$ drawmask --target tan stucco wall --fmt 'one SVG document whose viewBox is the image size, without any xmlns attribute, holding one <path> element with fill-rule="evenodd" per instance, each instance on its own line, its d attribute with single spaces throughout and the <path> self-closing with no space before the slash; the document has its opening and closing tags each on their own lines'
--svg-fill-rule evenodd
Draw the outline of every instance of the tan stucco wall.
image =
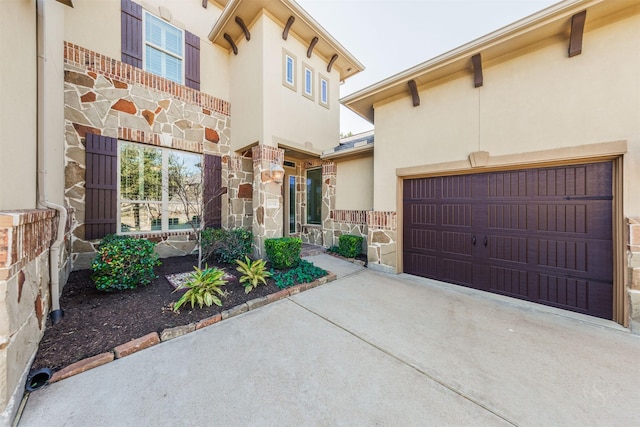
<svg viewBox="0 0 640 427">
<path fill-rule="evenodd" d="M 314 150 L 322 151 L 336 146 L 339 140 L 339 72 L 334 68 L 329 74 L 326 69 L 329 58 L 323 58 L 313 51 L 312 58 L 307 58 L 308 45 L 304 44 L 297 38 L 293 27 L 286 41 L 282 39 L 283 28 L 265 16 L 264 21 L 264 120 L 265 143 L 272 145 L 290 142 L 303 145 L 310 142 Z M 282 84 L 283 63 L 282 58 L 284 48 L 296 57 L 296 92 Z M 313 101 L 303 95 L 304 73 L 303 63 L 313 69 L 314 79 L 313 85 L 314 95 Z M 329 80 L 329 109 L 319 104 L 319 83 L 320 73 Z"/>
<path fill-rule="evenodd" d="M 136 3 L 141 4 L 144 9 L 158 16 L 161 14 L 160 8 L 169 22 L 200 37 L 201 71 L 201 91 L 226 100 L 229 100 L 229 69 L 227 52 L 213 45 L 208 38 L 209 32 L 221 14 L 221 10 L 216 7 L 203 8 L 200 0 L 137 0 Z M 121 0 L 74 0 L 74 8 L 67 8 L 65 13 L 64 40 L 119 60 L 121 59 Z M 115 37 L 106 37 L 115 34 Z"/>
<path fill-rule="evenodd" d="M 36 125 L 37 89 L 35 84 L 37 80 L 36 59 L 36 25 L 35 0 L 2 0 L 0 4 L 0 51 L 3 55 L 3 59 L 0 63 L 0 187 L 0 210 L 34 208 L 36 201 Z M 19 39 L 21 48 L 15 50 L 15 44 Z"/>
<path fill-rule="evenodd" d="M 262 141 L 263 105 L 263 86 L 262 69 L 263 20 L 259 19 L 251 28 L 251 40 L 247 42 L 244 38 L 238 43 L 239 55 L 230 54 L 230 99 L 233 110 L 233 137 L 231 141 L 231 150 L 237 150 L 255 142 Z"/>
<path fill-rule="evenodd" d="M 629 151 L 625 158 L 625 215 L 637 214 L 640 210 L 640 199 L 635 196 L 635 183 L 640 182 L 640 78 L 640 15 L 585 33 L 582 54 L 573 58 L 567 58 L 567 40 L 562 40 L 543 48 L 495 65 L 488 64 L 483 68 L 484 86 L 475 90 L 471 74 L 434 87 L 420 88 L 421 105 L 413 108 L 410 97 L 375 106 L 375 145 L 374 210 L 396 210 L 396 168 L 466 160 L 469 154 L 476 151 L 487 151 L 493 156 L 513 154 L 627 139 Z"/>
<path fill-rule="evenodd" d="M 373 207 L 373 156 L 344 161 L 337 162 L 336 195 L 335 209 L 342 210 L 371 210 Z"/>
</svg>

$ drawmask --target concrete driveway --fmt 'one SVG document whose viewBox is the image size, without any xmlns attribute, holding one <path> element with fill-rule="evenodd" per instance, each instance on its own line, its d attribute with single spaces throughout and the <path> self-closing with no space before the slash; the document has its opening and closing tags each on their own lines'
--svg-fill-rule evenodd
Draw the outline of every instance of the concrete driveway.
<svg viewBox="0 0 640 427">
<path fill-rule="evenodd" d="M 310 260 L 340 274 L 339 280 L 118 360 L 32 393 L 19 426 L 210 425 L 545 425 L 640 425 L 640 338 L 611 323 L 419 278 L 388 275 L 367 270 L 322 254 Z"/>
</svg>

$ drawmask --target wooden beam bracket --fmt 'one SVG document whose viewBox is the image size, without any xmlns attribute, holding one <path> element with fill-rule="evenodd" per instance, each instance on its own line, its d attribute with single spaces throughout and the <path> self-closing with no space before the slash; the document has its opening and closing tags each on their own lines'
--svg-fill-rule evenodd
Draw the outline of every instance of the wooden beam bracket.
<svg viewBox="0 0 640 427">
<path fill-rule="evenodd" d="M 206 9 L 208 5 L 208 0 L 202 0 L 202 7 Z"/>
<path fill-rule="evenodd" d="M 228 33 L 224 33 L 223 38 L 230 44 L 233 51 L 234 55 L 237 55 L 238 53 L 238 48 L 232 38 Z"/>
<path fill-rule="evenodd" d="M 287 40 L 289 31 L 291 27 L 295 21 L 295 17 L 294 16 L 290 16 L 288 19 L 284 29 L 283 32 L 282 36 L 283 40 Z"/>
<path fill-rule="evenodd" d="M 243 31 L 245 37 L 247 41 L 249 41 L 251 37 L 249 30 L 244 22 L 240 17 L 236 16 L 235 18 L 235 22 L 240 26 Z"/>
<path fill-rule="evenodd" d="M 568 56 L 571 57 L 576 56 L 581 54 L 582 50 L 584 28 L 586 19 L 586 10 L 583 11 L 572 16 L 571 23 L 571 28 L 570 41 L 568 51 Z"/>
<path fill-rule="evenodd" d="M 327 68 L 327 72 L 331 72 L 332 67 L 335 62 L 338 58 L 338 54 L 334 54 L 331 58 L 328 64 Z"/>
<path fill-rule="evenodd" d="M 416 107 L 420 105 L 420 99 L 415 80 L 412 79 L 407 82 L 412 98 L 413 106 Z"/>
<path fill-rule="evenodd" d="M 312 52 L 319 39 L 318 38 L 317 36 L 312 39 L 312 40 L 307 51 L 307 57 L 310 58 L 311 58 L 312 54 Z"/>
<path fill-rule="evenodd" d="M 481 55 L 480 53 L 473 55 L 471 59 L 473 67 L 474 75 L 474 88 L 483 87 L 483 75 Z"/>
</svg>

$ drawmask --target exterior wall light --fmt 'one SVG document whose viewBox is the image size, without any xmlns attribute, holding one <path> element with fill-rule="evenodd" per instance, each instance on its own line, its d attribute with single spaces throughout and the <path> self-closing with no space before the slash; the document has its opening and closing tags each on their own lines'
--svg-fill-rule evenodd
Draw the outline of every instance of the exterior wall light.
<svg viewBox="0 0 640 427">
<path fill-rule="evenodd" d="M 285 171 L 282 166 L 279 165 L 275 163 L 271 163 L 270 166 L 270 175 L 271 179 L 273 182 L 281 184 L 283 182 Z"/>
</svg>

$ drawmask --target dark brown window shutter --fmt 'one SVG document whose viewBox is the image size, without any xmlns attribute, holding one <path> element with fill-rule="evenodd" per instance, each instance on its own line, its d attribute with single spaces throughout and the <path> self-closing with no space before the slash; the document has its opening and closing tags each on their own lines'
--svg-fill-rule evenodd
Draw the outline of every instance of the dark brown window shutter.
<svg viewBox="0 0 640 427">
<path fill-rule="evenodd" d="M 185 85 L 196 90 L 200 90 L 200 39 L 195 35 L 185 30 Z"/>
<path fill-rule="evenodd" d="M 204 177 L 203 196 L 205 207 L 205 211 L 204 218 L 206 227 L 210 227 L 221 228 L 221 216 L 222 176 L 222 161 L 221 157 L 204 154 L 204 166 L 203 171 Z"/>
<path fill-rule="evenodd" d="M 117 160 L 118 148 L 117 139 L 94 134 L 86 133 L 86 171 L 85 186 L 86 190 L 85 203 L 85 240 L 99 239 L 108 234 L 116 233 L 117 217 Z"/>
<path fill-rule="evenodd" d="M 142 31 L 142 7 L 130 0 L 121 0 L 121 51 L 122 62 L 140 68 L 143 66 L 142 61 L 143 54 L 142 52 L 143 46 Z"/>
</svg>

